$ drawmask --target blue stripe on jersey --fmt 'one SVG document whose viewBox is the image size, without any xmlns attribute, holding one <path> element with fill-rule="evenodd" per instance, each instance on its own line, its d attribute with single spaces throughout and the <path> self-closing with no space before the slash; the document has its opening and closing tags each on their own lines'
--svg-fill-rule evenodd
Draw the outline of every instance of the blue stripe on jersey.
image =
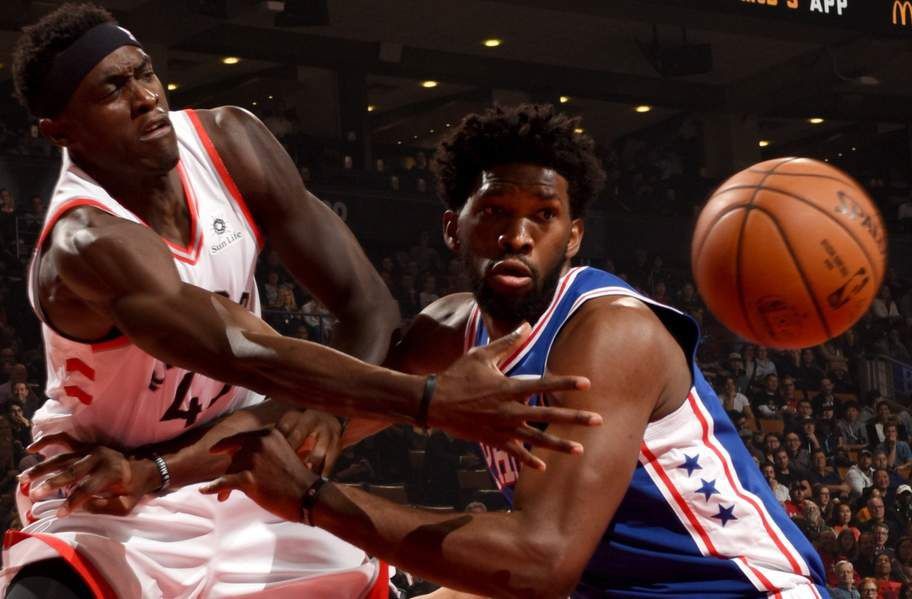
<svg viewBox="0 0 912 599">
<path fill-rule="evenodd" d="M 614 517 L 585 569 L 573 598 L 610 597 L 693 596 L 719 598 L 764 596 L 732 560 L 703 555 L 642 464 L 638 462 L 628 489 Z M 806 561 L 816 584 L 824 583 L 823 566 L 815 550 L 781 508 L 756 466 L 715 394 L 696 365 L 695 358 L 700 329 L 691 318 L 673 308 L 647 303 L 690 356 L 695 388 L 711 418 L 715 436 L 731 457 L 735 472 L 745 490 L 759 497 L 786 538 Z M 577 303 L 587 300 L 586 294 L 612 288 L 639 295 L 617 276 L 592 268 L 575 269 L 561 280 L 568 285 L 559 288 L 549 309 L 533 330 L 534 339 L 507 371 L 510 376 L 540 376 L 544 373 L 550 348 Z M 513 488 L 519 473 L 514 461 L 501 452 L 483 446 L 489 469 L 508 501 L 512 501 Z M 476 347 L 490 341 L 481 318 L 472 339 Z M 541 403 L 536 395 L 529 403 Z M 751 550 L 745 546 L 745 556 Z"/>
</svg>

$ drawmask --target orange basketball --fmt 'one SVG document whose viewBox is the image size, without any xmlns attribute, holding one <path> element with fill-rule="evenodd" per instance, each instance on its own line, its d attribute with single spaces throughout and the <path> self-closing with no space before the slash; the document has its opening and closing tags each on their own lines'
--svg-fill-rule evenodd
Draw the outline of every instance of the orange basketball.
<svg viewBox="0 0 912 599">
<path fill-rule="evenodd" d="M 708 308 L 724 325 L 746 339 L 768 347 L 797 348 L 815 346 L 849 329 L 868 309 L 884 278 L 887 254 L 886 234 L 881 216 L 863 188 L 843 172 L 827 164 L 807 158 L 782 158 L 759 163 L 731 177 L 714 192 L 699 216 L 692 243 L 691 258 L 695 282 Z"/>
</svg>

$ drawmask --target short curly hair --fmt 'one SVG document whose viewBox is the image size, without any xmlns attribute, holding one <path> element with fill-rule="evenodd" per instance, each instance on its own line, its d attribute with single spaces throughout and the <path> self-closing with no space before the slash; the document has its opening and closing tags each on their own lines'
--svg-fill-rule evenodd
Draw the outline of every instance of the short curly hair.
<svg viewBox="0 0 912 599">
<path fill-rule="evenodd" d="M 86 32 L 96 26 L 105 23 L 116 22 L 110 12 L 94 4 L 66 3 L 46 15 L 33 25 L 25 26 L 13 49 L 12 72 L 16 97 L 34 116 L 57 116 L 48 114 L 39 114 L 38 99 L 42 85 L 52 66 L 57 55 L 68 47 Z"/>
<path fill-rule="evenodd" d="M 595 152 L 595 144 L 589 135 L 579 132 L 581 118 L 557 112 L 551 104 L 523 104 L 513 107 L 495 106 L 480 114 L 471 114 L 465 117 L 450 135 L 438 145 L 432 166 L 437 179 L 438 193 L 447 207 L 452 210 L 460 210 L 474 190 L 481 172 L 494 166 L 516 163 L 530 163 L 554 169 L 568 181 L 571 215 L 575 218 L 583 216 L 586 208 L 598 195 L 604 186 L 605 173 Z"/>
</svg>

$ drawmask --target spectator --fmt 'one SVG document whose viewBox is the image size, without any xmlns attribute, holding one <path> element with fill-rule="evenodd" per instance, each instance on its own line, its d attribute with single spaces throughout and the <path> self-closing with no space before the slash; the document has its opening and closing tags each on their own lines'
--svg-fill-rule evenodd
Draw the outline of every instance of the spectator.
<svg viewBox="0 0 912 599">
<path fill-rule="evenodd" d="M 720 399 L 726 412 L 736 412 L 742 414 L 748 419 L 751 430 L 757 430 L 753 413 L 748 398 L 738 391 L 734 377 L 729 376 L 724 379 L 722 392 L 718 395 Z"/>
<path fill-rule="evenodd" d="M 862 533 L 870 532 L 874 534 L 875 544 L 878 550 L 886 550 L 886 545 L 889 538 L 897 538 L 899 534 L 898 528 L 893 521 L 887 519 L 887 514 L 884 502 L 882 498 L 878 496 L 871 496 L 866 503 L 870 517 L 861 527 Z"/>
<path fill-rule="evenodd" d="M 858 548 L 857 557 L 853 560 L 853 564 L 860 575 L 864 577 L 868 577 L 873 576 L 874 572 L 875 544 L 874 535 L 872 532 L 862 532 L 857 542 Z"/>
<path fill-rule="evenodd" d="M 863 579 L 859 588 L 861 595 L 861 599 L 879 599 L 879 590 L 877 581 L 871 577 L 867 577 Z"/>
<path fill-rule="evenodd" d="M 789 499 L 784 502 L 783 505 L 788 516 L 793 518 L 801 514 L 802 507 L 805 497 L 804 490 L 804 486 L 800 480 L 794 480 L 789 486 Z"/>
<path fill-rule="evenodd" d="M 9 373 L 8 381 L 0 386 L 0 406 L 6 405 L 14 395 L 13 388 L 18 383 L 27 383 L 28 374 L 26 366 L 20 363 L 16 363 L 10 368 Z"/>
<path fill-rule="evenodd" d="M 879 491 L 884 503 L 889 511 L 892 507 L 893 495 L 891 487 L 890 473 L 885 469 L 881 469 L 875 468 L 872 478 L 873 483 L 873 487 Z"/>
<path fill-rule="evenodd" d="M 833 513 L 837 504 L 831 500 L 831 490 L 825 485 L 812 482 L 813 496 L 813 501 L 820 507 L 821 515 L 827 524 L 831 524 L 833 520 Z M 826 459 L 824 455 L 824 464 Z M 834 542 L 835 540 L 835 531 L 834 533 Z"/>
<path fill-rule="evenodd" d="M 419 294 L 419 308 L 423 309 L 428 305 L 439 299 L 439 297 L 436 292 L 436 278 L 431 274 L 426 274 L 423 280 L 422 290 Z"/>
<path fill-rule="evenodd" d="M 912 580 L 912 538 L 907 536 L 900 539 L 896 545 L 896 560 L 906 580 Z"/>
<path fill-rule="evenodd" d="M 833 523 L 833 528 L 837 535 L 841 535 L 843 531 L 848 531 L 856 541 L 861 533 L 860 529 L 852 525 L 852 511 L 851 506 L 847 503 L 840 503 L 835 510 L 835 519 Z"/>
<path fill-rule="evenodd" d="M 865 490 L 873 485 L 872 477 L 873 473 L 872 462 L 872 455 L 869 450 L 864 449 L 859 452 L 859 462 L 852 464 L 846 473 L 845 479 L 850 488 L 850 492 L 852 496 L 860 496 Z"/>
<path fill-rule="evenodd" d="M 808 473 L 808 479 L 815 487 L 819 485 L 821 492 L 825 490 L 827 503 L 829 501 L 831 492 L 840 493 L 846 490 L 846 487 L 835 470 L 827 465 L 827 458 L 825 453 L 821 450 L 817 450 L 813 452 L 812 463 L 812 467 Z M 825 505 L 820 504 L 818 497 L 818 503 L 825 515 L 829 515 Z"/>
<path fill-rule="evenodd" d="M 752 385 L 759 387 L 763 385 L 767 375 L 772 374 L 777 375 L 777 371 L 775 363 L 768 358 L 768 349 L 762 346 L 757 346 L 756 351 L 755 364 L 752 381 Z"/>
<path fill-rule="evenodd" d="M 889 402 L 882 400 L 876 403 L 876 417 L 867 423 L 867 435 L 870 442 L 874 445 L 882 445 L 886 439 L 886 425 L 894 421 Z M 899 436 L 903 439 L 907 437 L 904 429 Z"/>
<path fill-rule="evenodd" d="M 264 302 L 264 307 L 268 309 L 279 309 L 279 275 L 277 271 L 270 271 L 267 275 L 266 283 L 262 286 Z"/>
<path fill-rule="evenodd" d="M 757 409 L 759 416 L 763 418 L 778 418 L 782 405 L 778 390 L 779 384 L 778 376 L 774 373 L 770 373 L 766 375 L 763 387 L 754 398 L 753 402 Z"/>
<path fill-rule="evenodd" d="M 797 389 L 804 391 L 819 389 L 824 373 L 817 363 L 813 350 L 809 349 L 804 349 L 801 353 L 801 361 L 795 381 Z"/>
<path fill-rule="evenodd" d="M 41 405 L 44 401 L 34 393 L 27 383 L 20 382 L 13 385 L 12 403 L 17 403 L 23 407 L 23 413 L 26 418 L 30 419 Z"/>
<path fill-rule="evenodd" d="M 844 406 L 844 413 L 843 417 L 837 421 L 837 426 L 844 441 L 845 448 L 849 450 L 859 450 L 869 446 L 869 442 L 866 425 L 859 420 L 859 407 L 857 401 L 849 401 Z"/>
<path fill-rule="evenodd" d="M 773 463 L 769 462 L 765 462 L 761 467 L 761 472 L 769 485 L 776 499 L 781 503 L 786 502 L 789 498 L 789 489 L 777 480 L 775 467 Z"/>
<path fill-rule="evenodd" d="M 897 305 L 893 299 L 891 290 L 889 285 L 883 284 L 877 297 L 872 301 L 870 313 L 876 324 L 886 328 L 901 322 L 902 318 Z"/>
<path fill-rule="evenodd" d="M 898 425 L 891 422 L 885 425 L 885 437 L 883 442 L 878 446 L 878 450 L 884 451 L 887 456 L 887 460 L 891 469 L 912 465 L 912 448 L 904 441 L 898 439 Z"/>
<path fill-rule="evenodd" d="M 768 433 L 764 439 L 764 451 L 765 461 L 772 463 L 775 463 L 775 456 L 777 452 L 781 447 L 781 443 L 779 437 L 774 433 Z"/>
<path fill-rule="evenodd" d="M 785 447 L 778 449 L 775 455 L 776 477 L 778 481 L 791 488 L 793 482 L 799 482 L 807 476 L 790 462 L 790 455 Z"/>
<path fill-rule="evenodd" d="M 813 405 L 810 400 L 802 398 L 796 403 L 796 409 L 794 414 L 788 414 L 786 420 L 786 430 L 790 432 L 801 432 L 803 429 L 803 424 L 806 419 L 813 419 Z"/>
<path fill-rule="evenodd" d="M 31 432 L 32 422 L 24 416 L 22 407 L 19 403 L 11 402 L 6 405 L 6 411 L 5 416 L 9 421 L 12 429 L 12 433 L 15 441 L 19 442 L 19 450 L 16 456 L 16 462 L 24 454 L 24 450 L 32 443 Z"/>
<path fill-rule="evenodd" d="M 845 559 L 835 564 L 834 569 L 836 574 L 837 582 L 835 586 L 828 587 L 832 599 L 860 599 L 861 595 L 855 587 L 855 573 L 853 564 Z"/>
<path fill-rule="evenodd" d="M 875 559 L 874 570 L 875 577 L 877 581 L 877 589 L 880 598 L 887 599 L 898 599 L 901 583 L 893 579 L 892 568 L 892 557 L 887 553 L 882 552 L 877 554 Z"/>
<path fill-rule="evenodd" d="M 790 432 L 785 435 L 785 448 L 788 453 L 790 463 L 797 469 L 804 471 L 810 470 L 810 457 L 808 451 L 802 447 L 802 442 L 800 436 L 794 432 Z"/>
<path fill-rule="evenodd" d="M 897 487 L 891 512 L 891 516 L 899 526 L 900 530 L 906 531 L 912 522 L 912 486 L 906 484 L 902 484 Z"/>
<path fill-rule="evenodd" d="M 686 312 L 691 313 L 702 307 L 702 303 L 699 297 L 696 293 L 695 288 L 692 282 L 686 281 L 682 286 L 677 299 L 677 306 Z"/>
<path fill-rule="evenodd" d="M 890 479 L 890 487 L 895 488 L 902 484 L 903 480 L 889 465 L 886 453 L 881 450 L 875 450 L 872 455 L 872 464 L 875 470 L 881 469 L 887 471 Z"/>
</svg>

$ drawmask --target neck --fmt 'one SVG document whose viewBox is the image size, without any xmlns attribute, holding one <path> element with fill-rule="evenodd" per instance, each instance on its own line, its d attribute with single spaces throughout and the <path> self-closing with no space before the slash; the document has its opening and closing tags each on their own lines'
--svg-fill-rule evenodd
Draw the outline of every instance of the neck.
<svg viewBox="0 0 912 599">
<path fill-rule="evenodd" d="M 184 192 L 176 165 L 167 171 L 138 173 L 130 169 L 119 169 L 111 170 L 100 168 L 92 162 L 74 154 L 72 158 L 75 163 L 121 204 L 153 227 L 163 220 L 173 221 L 173 215 L 184 208 Z"/>
</svg>

